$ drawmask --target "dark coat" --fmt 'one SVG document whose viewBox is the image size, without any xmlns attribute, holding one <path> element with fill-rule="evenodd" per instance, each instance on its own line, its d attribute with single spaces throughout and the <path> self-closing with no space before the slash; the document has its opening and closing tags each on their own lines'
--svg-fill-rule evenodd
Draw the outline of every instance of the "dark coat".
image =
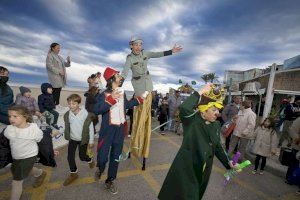
<svg viewBox="0 0 300 200">
<path fill-rule="evenodd" d="M 49 127 L 48 127 L 44 130 L 43 131 L 43 136 L 42 140 L 38 143 L 39 153 L 38 151 L 39 162 L 44 165 L 46 166 L 55 167 L 57 166 L 54 157 L 54 153 L 52 139 L 51 132 L 52 134 L 52 129 Z"/>
<path fill-rule="evenodd" d="M 219 135 L 220 125 L 217 121 L 210 124 L 206 124 L 204 119 L 197 113 L 188 118 L 185 116 L 190 116 L 194 111 L 199 101 L 200 96 L 199 96 L 198 92 L 194 92 L 180 107 L 180 118 L 183 124 L 184 136 L 182 144 L 171 166 L 158 197 L 161 200 L 197 200 L 201 199 L 206 189 L 212 169 L 214 154 L 228 170 L 230 168 L 229 163 L 229 159 L 226 154 L 220 143 L 220 137 Z"/>
<path fill-rule="evenodd" d="M 5 124 L 9 124 L 8 117 L 8 108 L 13 105 L 13 98 L 14 98 L 12 89 L 6 84 L 4 85 L 0 85 L 0 122 L 4 123 Z M 3 91 L 6 90 L 6 92 Z"/>
<path fill-rule="evenodd" d="M 0 134 L 0 169 L 5 167 L 7 165 L 12 162 L 12 159 L 10 146 L 9 141 L 4 135 L 5 128 Z"/>
<path fill-rule="evenodd" d="M 167 104 L 163 104 L 159 106 L 158 111 L 159 115 L 158 116 L 158 121 L 166 121 L 168 116 L 169 110 L 168 106 Z"/>
<path fill-rule="evenodd" d="M 94 106 L 97 102 L 97 96 L 99 95 L 94 96 L 96 95 L 91 94 L 88 92 L 87 92 L 83 95 L 86 97 L 85 108 L 87 111 L 93 113 L 94 111 Z"/>
<path fill-rule="evenodd" d="M 48 93 L 47 90 L 48 88 L 52 88 L 52 85 L 48 83 L 43 83 L 41 86 L 41 88 L 42 94 L 38 96 L 38 103 L 41 114 L 42 113 L 46 111 L 50 111 L 55 109 L 55 105 L 53 97 L 53 95 Z"/>
</svg>

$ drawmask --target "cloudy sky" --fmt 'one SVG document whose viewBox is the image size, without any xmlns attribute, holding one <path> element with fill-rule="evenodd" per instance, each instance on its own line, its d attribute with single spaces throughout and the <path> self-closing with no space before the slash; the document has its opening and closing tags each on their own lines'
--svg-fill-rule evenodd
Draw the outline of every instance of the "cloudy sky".
<svg viewBox="0 0 300 200">
<path fill-rule="evenodd" d="M 176 43 L 183 46 L 183 52 L 167 57 L 150 60 L 148 68 L 153 77 L 155 88 L 164 91 L 170 86 L 175 87 L 179 79 L 188 82 L 195 80 L 199 83 L 201 74 L 215 72 L 222 80 L 225 70 L 244 70 L 256 67 L 263 68 L 275 63 L 282 64 L 283 60 L 300 54 L 300 1 L 281 0 L 275 1 L 266 0 L 262 1 L 258 0 L 247 1 L 237 0 L 213 0 L 209 1 L 195 0 L 147 0 L 142 1 L 134 0 L 88 0 L 32 0 L 28 1 L 16 0 L 0 0 L 0 65 L 6 66 L 11 71 L 11 80 L 15 82 L 34 83 L 40 83 L 47 80 L 45 61 L 49 46 L 53 41 L 61 44 L 61 54 L 64 58 L 70 55 L 72 62 L 72 67 L 68 69 L 68 86 L 87 86 L 86 79 L 89 75 L 98 71 L 103 72 L 105 66 L 112 66 L 122 71 L 126 56 L 130 52 L 128 41 L 132 35 L 140 35 L 144 41 L 143 46 L 145 50 L 158 51 L 168 50 Z M 124 89 L 132 89 L 128 77 Z"/>
</svg>

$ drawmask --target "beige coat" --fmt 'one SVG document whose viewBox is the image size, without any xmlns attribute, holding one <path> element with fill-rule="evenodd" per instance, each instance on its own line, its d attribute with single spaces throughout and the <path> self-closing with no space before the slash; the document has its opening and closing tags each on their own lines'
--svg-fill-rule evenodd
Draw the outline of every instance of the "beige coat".
<svg viewBox="0 0 300 200">
<path fill-rule="evenodd" d="M 252 153 L 260 155 L 266 157 L 270 157 L 271 155 L 271 151 L 276 152 L 276 149 L 278 142 L 277 136 L 275 131 L 271 129 L 265 128 L 260 126 L 255 130 L 254 135 L 256 136 L 255 141 L 253 148 Z"/>
<path fill-rule="evenodd" d="M 65 61 L 61 56 L 57 55 L 58 56 L 52 55 L 55 53 L 51 52 L 47 54 L 46 64 L 47 72 L 49 81 L 53 88 L 61 88 L 65 86 L 66 84 L 67 77 L 66 74 L 66 68 L 64 67 L 70 67 L 70 63 Z M 63 70 L 65 75 L 63 76 L 62 77 L 59 73 Z"/>
<path fill-rule="evenodd" d="M 256 121 L 256 114 L 250 109 L 252 108 L 249 108 L 242 111 L 241 109 L 238 113 L 238 117 L 235 128 L 233 134 L 234 135 L 238 137 L 249 139 L 253 139 L 254 137 L 254 132 Z"/>
</svg>

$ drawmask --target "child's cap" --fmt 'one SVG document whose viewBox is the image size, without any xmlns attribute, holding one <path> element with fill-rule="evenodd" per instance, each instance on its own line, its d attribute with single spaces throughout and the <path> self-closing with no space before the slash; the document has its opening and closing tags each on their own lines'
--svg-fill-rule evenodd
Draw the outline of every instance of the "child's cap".
<svg viewBox="0 0 300 200">
<path fill-rule="evenodd" d="M 28 92 L 32 92 L 31 91 L 29 88 L 22 86 L 20 86 L 19 89 L 21 94 L 24 95 L 24 93 Z"/>
</svg>

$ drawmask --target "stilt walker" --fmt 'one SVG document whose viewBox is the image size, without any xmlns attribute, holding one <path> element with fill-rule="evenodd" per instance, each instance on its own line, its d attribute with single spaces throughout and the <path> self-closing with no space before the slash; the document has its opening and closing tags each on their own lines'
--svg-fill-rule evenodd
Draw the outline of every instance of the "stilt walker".
<svg viewBox="0 0 300 200">
<path fill-rule="evenodd" d="M 132 71 L 132 77 L 131 81 L 134 91 L 137 96 L 141 96 L 146 93 L 145 100 L 143 104 L 136 107 L 134 110 L 133 120 L 131 149 L 133 154 L 138 157 L 143 157 L 143 165 L 142 170 L 145 170 L 146 159 L 149 155 L 151 132 L 151 111 L 152 95 L 153 85 L 150 73 L 147 67 L 148 60 L 151 58 L 156 58 L 171 55 L 181 51 L 183 47 L 175 45 L 171 50 L 160 52 L 153 52 L 143 51 L 142 46 L 142 39 L 137 37 L 132 37 L 129 43 L 130 47 L 132 51 L 127 57 L 125 65 L 121 75 L 125 81 L 130 68 Z"/>
</svg>

